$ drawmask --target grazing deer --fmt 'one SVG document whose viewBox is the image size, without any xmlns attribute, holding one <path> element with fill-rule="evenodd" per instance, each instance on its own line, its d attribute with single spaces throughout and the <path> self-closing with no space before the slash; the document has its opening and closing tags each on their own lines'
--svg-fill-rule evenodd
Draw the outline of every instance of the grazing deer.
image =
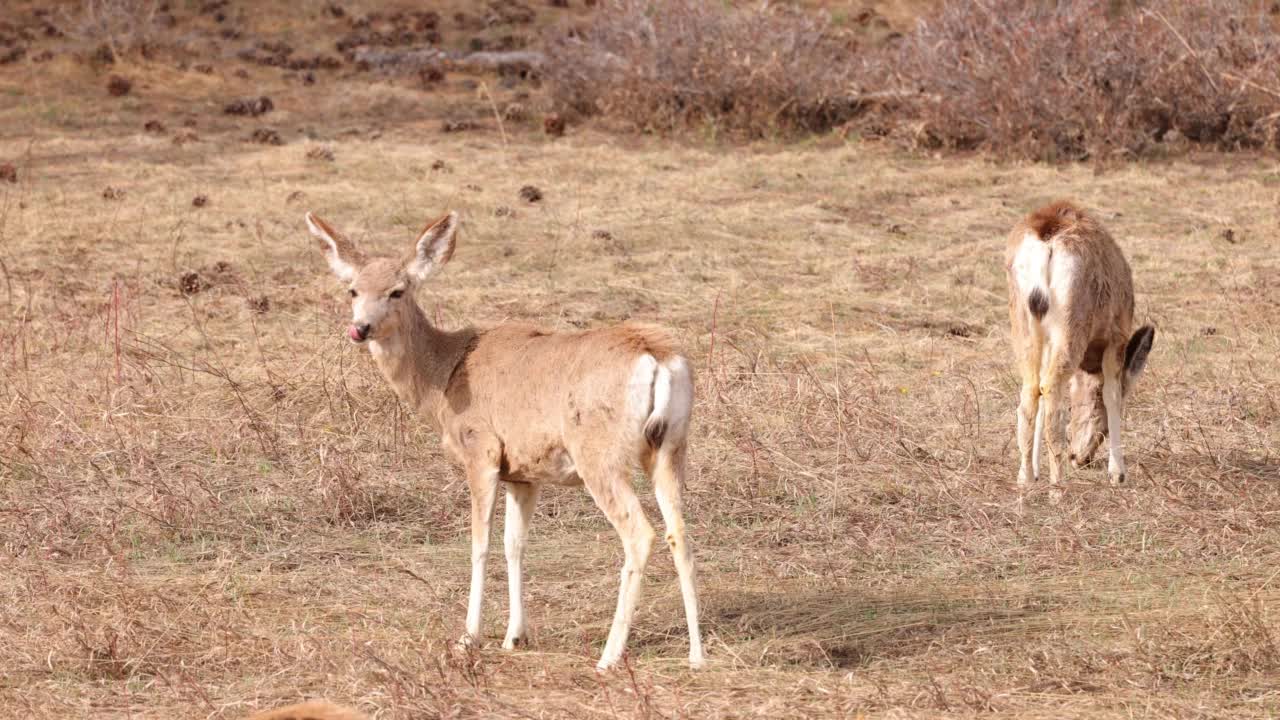
<svg viewBox="0 0 1280 720">
<path fill-rule="evenodd" d="M 1093 216 L 1069 202 L 1059 201 L 1036 210 L 1014 228 L 1008 239 L 1006 262 L 1013 347 L 1020 366 L 1022 385 L 1018 416 L 1018 438 L 1020 453 L 1019 486 L 1039 477 L 1039 445 L 1046 425 L 1051 483 L 1056 485 L 1061 478 L 1064 452 L 1060 411 L 1064 390 L 1069 388 L 1071 461 L 1077 468 L 1089 463 L 1104 437 L 1109 439 L 1108 471 L 1113 484 L 1124 483 L 1126 474 L 1121 437 L 1123 404 L 1145 366 L 1154 338 L 1154 328 L 1146 324 L 1133 333 L 1134 295 L 1131 270 L 1118 244 Z"/>
<path fill-rule="evenodd" d="M 657 327 L 632 323 L 583 332 L 552 332 L 517 324 L 449 332 L 434 327 L 412 297 L 417 285 L 450 261 L 459 219 L 451 212 L 423 230 L 410 253 L 404 259 L 368 258 L 324 221 L 310 213 L 305 217 L 334 274 L 348 286 L 353 308 L 349 339 L 367 345 L 376 364 L 402 401 L 425 417 L 439 433 L 444 447 L 464 468 L 470 489 L 472 514 L 472 576 L 463 644 L 480 641 L 482 600 L 491 524 L 499 484 L 506 492 L 505 548 L 508 567 L 510 616 L 503 648 L 511 649 L 528 638 L 522 598 L 522 561 L 529 522 L 542 484 L 583 485 L 620 535 L 625 555 L 615 616 L 598 668 L 609 668 L 622 656 L 640 593 L 642 577 L 655 535 L 630 482 L 634 466 L 642 466 L 652 479 L 678 573 L 690 638 L 690 664 L 702 665 L 693 556 L 685 536 L 682 491 L 686 470 L 687 436 L 694 396 L 691 366 L 674 349 L 668 333 Z"/>
</svg>

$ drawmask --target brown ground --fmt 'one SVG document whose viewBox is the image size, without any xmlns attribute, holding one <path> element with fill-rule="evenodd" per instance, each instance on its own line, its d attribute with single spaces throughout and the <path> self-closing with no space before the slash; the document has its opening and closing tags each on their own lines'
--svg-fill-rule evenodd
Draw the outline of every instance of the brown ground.
<svg viewBox="0 0 1280 720">
<path fill-rule="evenodd" d="M 28 718 L 232 718 L 301 697 L 329 697 L 383 717 L 932 717 L 1269 717 L 1280 713 L 1280 480 L 1276 356 L 1280 351 L 1279 168 L 1273 159 L 1212 156 L 1106 168 L 997 165 L 980 158 L 926 158 L 833 138 L 787 146 L 713 146 L 611 135 L 577 125 L 561 140 L 541 135 L 537 88 L 451 72 L 440 90 L 343 66 L 306 85 L 286 71 L 218 55 L 207 75 L 168 57 L 95 69 L 66 51 L 34 63 L 40 48 L 84 46 L 53 38 L 0 70 L 0 164 L 14 163 L 18 182 L 0 181 L 0 662 L 0 716 Z M 485 648 L 467 657 L 451 649 L 466 611 L 467 490 L 431 435 L 400 409 L 363 352 L 342 337 L 346 301 L 305 232 L 301 214 L 314 208 L 375 249 L 400 251 L 424 220 L 451 206 L 465 223 L 452 266 L 418 298 L 445 326 L 532 318 L 559 329 L 640 317 L 674 326 L 701 376 L 687 510 L 700 568 L 710 668 L 690 673 L 673 563 L 656 550 L 632 639 L 630 672 L 593 673 L 615 601 L 621 547 L 580 490 L 549 490 L 540 505 L 527 562 L 533 649 L 508 655 L 497 649 L 505 619 L 504 564 L 492 557 Z M 1038 487 L 1018 509 L 1013 434 L 1016 382 L 1007 351 L 1002 234 L 1028 207 L 1063 194 L 1096 207 L 1131 256 L 1141 319 L 1160 327 L 1150 366 L 1129 413 L 1130 488 L 1111 489 L 1099 467 L 1077 473 L 1057 506 Z M 267 94 L 276 109 L 255 119 L 222 114 L 225 103 Z M 530 119 L 497 124 L 492 108 L 525 102 Z M 480 123 L 477 130 L 444 134 L 441 122 L 457 116 Z M 131 78 L 129 95 L 108 95 L 110 74 Z M 261 129 L 275 130 L 283 145 L 250 142 Z M 244 27 L 269 36 L 267 12 Z M 544 193 L 534 205 L 518 197 L 525 184 Z"/>
</svg>

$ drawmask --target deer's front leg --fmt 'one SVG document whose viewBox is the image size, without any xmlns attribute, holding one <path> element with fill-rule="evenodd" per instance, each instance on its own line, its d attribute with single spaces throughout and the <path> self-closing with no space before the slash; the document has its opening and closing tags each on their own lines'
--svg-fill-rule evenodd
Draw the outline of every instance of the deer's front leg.
<svg viewBox="0 0 1280 720">
<path fill-rule="evenodd" d="M 1123 404 L 1122 375 L 1124 371 L 1123 358 L 1118 353 L 1108 352 L 1104 359 L 1103 376 L 1103 400 L 1108 424 L 1109 452 L 1108 468 L 1111 484 L 1118 485 L 1125 483 L 1126 475 L 1122 438 L 1122 416 Z"/>
<path fill-rule="evenodd" d="M 491 527 L 495 504 L 499 472 L 494 466 L 468 467 L 468 479 L 470 487 L 472 518 L 472 566 L 470 590 L 465 633 L 459 642 L 464 645 L 479 644 L 481 628 L 483 595 Z"/>
<path fill-rule="evenodd" d="M 523 577 L 523 560 L 528 530 L 539 492 L 539 486 L 532 484 L 507 484 L 506 489 L 506 508 L 504 541 L 508 572 L 510 612 L 507 632 L 503 644 L 503 649 L 510 650 L 527 641 L 528 627 L 524 610 L 522 589 Z"/>
</svg>

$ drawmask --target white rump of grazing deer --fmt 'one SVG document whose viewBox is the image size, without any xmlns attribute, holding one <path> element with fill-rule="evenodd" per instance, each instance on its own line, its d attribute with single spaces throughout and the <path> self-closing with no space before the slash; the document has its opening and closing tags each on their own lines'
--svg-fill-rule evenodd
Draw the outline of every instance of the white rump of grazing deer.
<svg viewBox="0 0 1280 720">
<path fill-rule="evenodd" d="M 682 493 L 686 470 L 687 438 L 694 395 L 692 368 L 674 349 L 669 333 L 655 326 L 633 323 L 582 332 L 552 332 L 517 324 L 449 332 L 433 327 L 414 299 L 414 289 L 451 259 L 459 220 L 453 212 L 427 226 L 404 258 L 366 258 L 354 245 L 313 213 L 305 216 L 310 232 L 317 238 L 334 274 L 347 285 L 352 304 L 351 341 L 367 344 L 375 362 L 400 399 L 434 425 L 445 449 L 464 467 L 472 498 L 472 576 L 463 643 L 479 643 L 486 558 L 498 486 L 506 492 L 505 550 L 508 567 L 510 616 L 503 648 L 511 649 L 528 639 L 522 596 L 522 559 L 530 520 L 542 484 L 583 485 L 621 537 L 625 555 L 616 612 L 598 668 L 614 666 L 624 651 L 655 534 L 631 484 L 632 469 L 640 465 L 651 477 L 679 578 L 690 639 L 690 662 L 695 668 L 703 663 L 692 551 L 685 536 Z"/>
<path fill-rule="evenodd" d="M 1126 471 L 1121 436 L 1124 403 L 1146 364 L 1154 338 L 1155 329 L 1147 324 L 1133 332 L 1134 292 L 1130 268 L 1118 244 L 1093 216 L 1070 202 L 1059 201 L 1036 210 L 1014 228 L 1009 237 L 1006 258 L 1012 341 L 1022 380 L 1017 428 L 1020 453 L 1019 485 L 1039 477 L 1039 452 L 1042 433 L 1046 427 L 1051 483 L 1056 485 L 1063 475 L 1063 460 L 1068 448 L 1062 436 L 1061 408 L 1064 389 L 1070 392 L 1070 459 L 1076 468 L 1088 464 L 1104 438 L 1109 440 L 1108 471 L 1113 485 L 1125 482 Z"/>
</svg>

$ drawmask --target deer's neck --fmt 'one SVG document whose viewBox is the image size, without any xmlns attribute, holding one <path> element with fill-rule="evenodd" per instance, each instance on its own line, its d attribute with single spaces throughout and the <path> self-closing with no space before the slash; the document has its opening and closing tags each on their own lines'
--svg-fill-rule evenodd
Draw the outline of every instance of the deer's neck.
<svg viewBox="0 0 1280 720">
<path fill-rule="evenodd" d="M 439 424 L 438 412 L 450 377 L 465 353 L 469 331 L 453 333 L 438 330 L 431 324 L 416 303 L 409 303 L 402 325 L 397 333 L 385 339 L 370 342 L 370 352 L 376 364 L 401 401 L 437 425 Z"/>
</svg>

